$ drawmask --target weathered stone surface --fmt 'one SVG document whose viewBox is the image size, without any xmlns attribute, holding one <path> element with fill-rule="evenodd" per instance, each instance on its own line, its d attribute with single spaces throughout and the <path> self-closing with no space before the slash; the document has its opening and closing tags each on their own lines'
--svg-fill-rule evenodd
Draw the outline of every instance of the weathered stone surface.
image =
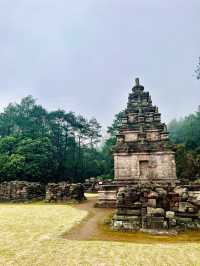
<svg viewBox="0 0 200 266">
<path fill-rule="evenodd" d="M 115 180 L 131 180 L 137 182 L 147 182 L 151 181 L 158 182 L 168 182 L 173 183 L 176 179 L 176 170 L 174 154 L 172 150 L 172 146 L 169 141 L 167 129 L 165 124 L 161 123 L 161 115 L 158 111 L 157 107 L 152 105 L 151 97 L 148 92 L 144 92 L 144 87 L 139 84 L 136 84 L 129 95 L 127 107 L 122 118 L 122 123 L 119 129 L 119 133 L 117 136 L 117 143 L 114 149 L 114 158 Z"/>
<path fill-rule="evenodd" d="M 187 194 L 189 195 L 188 201 L 195 204 L 196 205 L 200 206 L 200 191 L 191 191 Z"/>
<path fill-rule="evenodd" d="M 141 210 L 139 209 L 131 209 L 133 210 L 127 209 L 117 209 L 117 215 L 127 215 L 140 216 L 141 214 Z"/>
<path fill-rule="evenodd" d="M 185 194 L 187 192 L 187 188 L 185 187 L 178 186 L 174 188 L 174 192 L 178 194 L 180 196 L 182 196 L 184 192 Z"/>
<path fill-rule="evenodd" d="M 156 208 L 156 199 L 150 199 L 152 198 L 148 199 L 147 206 L 149 207 Z"/>
<path fill-rule="evenodd" d="M 117 195 L 117 214 L 113 218 L 112 226 L 114 230 L 121 230 L 120 227 L 124 230 L 144 230 L 146 229 L 155 231 L 172 230 L 177 231 L 177 232 L 189 229 L 200 229 L 200 207 L 197 199 L 199 194 L 195 190 L 194 192 L 192 186 L 187 185 L 186 189 L 183 187 L 175 188 L 170 185 L 166 188 L 161 189 L 160 185 L 147 184 L 143 185 L 139 184 L 138 186 L 122 188 L 119 191 Z M 188 193 L 189 197 L 181 197 L 184 193 Z M 116 221 L 120 221 L 120 226 L 119 228 Z M 159 197 L 159 191 L 166 191 L 161 193 Z M 126 225 L 122 226 L 125 220 Z M 189 202 L 190 199 L 194 202 Z M 137 195 L 137 200 L 135 196 L 135 195 Z M 184 201 L 181 200 L 184 198 Z"/>
<path fill-rule="evenodd" d="M 167 128 L 165 124 L 161 122 L 161 115 L 156 106 L 152 105 L 152 101 L 149 92 L 145 92 L 143 86 L 139 84 L 139 81 L 138 81 L 129 95 L 127 107 L 123 114 L 121 124 L 119 127 L 119 134 L 117 134 L 117 142 L 113 150 L 114 159 L 115 187 L 118 202 L 115 204 L 120 205 L 126 204 L 126 206 L 132 207 L 133 202 L 138 200 L 137 184 L 147 184 L 147 186 L 141 186 L 139 193 L 143 193 L 143 197 L 140 197 L 140 201 L 147 206 L 169 209 L 170 201 L 166 201 L 167 189 L 167 183 L 175 185 L 176 179 L 176 175 L 175 154 L 173 150 L 173 145 L 169 142 Z M 107 186 L 102 186 L 99 193 L 100 199 L 97 206 L 114 206 L 114 199 L 110 200 L 107 193 L 103 193 L 100 191 L 106 191 Z M 121 193 L 120 187 L 127 187 L 131 185 L 133 191 L 130 191 Z M 152 190 L 151 183 L 165 185 L 163 186 L 156 186 L 156 190 Z M 147 202 L 146 195 L 148 195 L 150 199 L 156 199 L 156 203 L 154 200 Z M 178 193 L 173 192 L 178 196 L 176 202 L 179 202 L 181 198 Z M 124 197 L 129 201 L 124 203 Z M 109 190 L 113 190 L 111 185 Z M 185 200 L 187 195 L 183 195 Z M 134 188 L 133 184 L 137 185 Z"/>
<path fill-rule="evenodd" d="M 148 199 L 157 199 L 158 197 L 158 193 L 154 191 L 151 191 L 148 195 Z"/>
<path fill-rule="evenodd" d="M 191 210 L 194 209 L 194 205 L 188 202 L 180 202 L 179 205 L 178 211 L 181 212 L 187 212 L 189 208 Z M 188 211 L 190 212 L 192 211 Z"/>
<path fill-rule="evenodd" d="M 163 188 L 162 187 L 158 187 L 154 190 L 158 193 L 158 197 L 165 197 L 167 195 L 167 191 Z"/>
<path fill-rule="evenodd" d="M 74 199 L 75 200 L 80 201 L 85 199 L 84 192 L 84 188 L 82 184 L 70 184 L 66 182 L 62 182 L 58 183 L 49 183 L 46 188 L 46 201 L 48 202 L 52 202 L 65 201 Z"/>
<path fill-rule="evenodd" d="M 154 216 L 164 216 L 164 209 L 160 208 L 153 208 L 147 207 L 147 215 Z"/>
<path fill-rule="evenodd" d="M 176 219 L 174 218 L 169 218 L 168 225 L 169 228 L 174 228 L 175 227 L 177 223 L 176 224 Z"/>
<path fill-rule="evenodd" d="M 117 189 L 119 189 L 113 184 L 108 185 L 100 186 L 100 188 L 98 192 L 98 201 L 95 205 L 95 207 L 104 208 L 116 208 L 117 193 Z M 119 196 L 118 201 L 122 201 L 123 200 L 122 196 L 121 199 Z"/>
<path fill-rule="evenodd" d="M 20 201 L 24 202 L 26 201 L 39 200 L 43 200 L 45 197 L 45 186 L 41 184 L 36 182 L 18 181 L 12 181 L 8 182 L 4 182 L 0 183 L 0 201 L 13 201 L 15 202 Z"/>
<path fill-rule="evenodd" d="M 175 216 L 175 212 L 171 211 L 166 211 L 166 218 L 173 219 Z"/>
<path fill-rule="evenodd" d="M 112 184 L 112 180 L 110 179 L 102 180 L 104 179 L 93 177 L 89 177 L 91 178 L 85 179 L 84 185 L 83 183 L 84 187 L 84 191 L 87 192 L 91 193 L 95 192 L 94 193 L 98 192 L 101 186 L 103 185 L 107 185 Z"/>
</svg>

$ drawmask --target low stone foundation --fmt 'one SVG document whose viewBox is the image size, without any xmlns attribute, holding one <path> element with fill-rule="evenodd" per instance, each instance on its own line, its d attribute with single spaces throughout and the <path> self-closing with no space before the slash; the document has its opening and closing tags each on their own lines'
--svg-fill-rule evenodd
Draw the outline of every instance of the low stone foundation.
<svg viewBox="0 0 200 266">
<path fill-rule="evenodd" d="M 119 188 L 116 204 L 117 210 L 112 220 L 112 227 L 114 230 L 135 231 L 139 231 L 137 230 L 155 232 L 172 230 L 176 232 L 182 231 L 188 229 L 200 229 L 200 185 L 176 186 L 168 185 L 146 184 L 140 184 L 142 185 L 128 186 L 130 187 Z"/>
<path fill-rule="evenodd" d="M 70 184 L 65 182 L 62 182 L 58 183 L 49 183 L 46 188 L 46 201 L 49 202 L 57 202 L 70 200 L 74 200 L 81 201 L 85 199 L 84 192 L 84 187 L 81 183 L 75 184 Z"/>
<path fill-rule="evenodd" d="M 18 202 L 22 202 L 36 200 L 43 200 L 45 197 L 45 186 L 41 184 L 36 182 L 16 181 L 11 181 L 9 182 L 4 182 L 0 183 L 0 201 L 4 202 L 9 201 Z"/>
<path fill-rule="evenodd" d="M 99 186 L 98 195 L 98 201 L 95 206 L 95 207 L 104 208 L 116 208 L 117 193 L 120 188 L 122 187 L 134 185 L 137 184 L 132 180 L 109 180 L 111 181 L 104 182 Z"/>
<path fill-rule="evenodd" d="M 98 201 L 95 205 L 95 207 L 104 208 L 116 208 L 116 202 L 118 187 L 116 184 L 109 184 L 105 185 L 102 185 L 99 190 L 98 193 Z"/>
</svg>

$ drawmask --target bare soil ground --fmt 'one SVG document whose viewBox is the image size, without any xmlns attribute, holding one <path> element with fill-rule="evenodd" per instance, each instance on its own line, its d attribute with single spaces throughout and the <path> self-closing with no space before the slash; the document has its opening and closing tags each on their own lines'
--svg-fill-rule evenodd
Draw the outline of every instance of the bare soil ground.
<svg viewBox="0 0 200 266">
<path fill-rule="evenodd" d="M 65 236 L 68 240 L 94 240 L 102 239 L 102 228 L 104 224 L 104 220 L 110 216 L 114 213 L 114 209 L 109 209 L 95 208 L 94 205 L 95 204 L 97 200 L 97 196 L 93 196 L 95 197 L 89 197 L 86 202 L 74 205 L 74 207 L 79 209 L 80 210 L 86 210 L 88 213 L 87 217 L 79 224 L 75 226 L 69 231 L 67 233 Z"/>
</svg>

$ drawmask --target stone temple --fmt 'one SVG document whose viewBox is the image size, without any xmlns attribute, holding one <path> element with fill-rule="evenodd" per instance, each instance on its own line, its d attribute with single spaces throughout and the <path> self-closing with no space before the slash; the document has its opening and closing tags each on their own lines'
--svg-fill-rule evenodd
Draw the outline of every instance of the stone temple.
<svg viewBox="0 0 200 266">
<path fill-rule="evenodd" d="M 119 127 L 119 133 L 117 136 L 117 142 L 113 149 L 114 163 L 114 181 L 110 184 L 103 185 L 99 191 L 99 200 L 97 206 L 102 207 L 116 207 L 116 195 L 119 188 L 129 185 L 148 183 L 175 184 L 176 180 L 176 173 L 175 154 L 170 143 L 168 136 L 167 128 L 165 124 L 161 122 L 161 115 L 158 110 L 159 108 L 153 105 L 149 92 L 145 92 L 143 86 L 139 84 L 139 79 L 136 78 L 134 87 L 129 95 L 127 107 L 123 113 L 121 124 Z"/>
<path fill-rule="evenodd" d="M 129 95 L 127 107 L 124 112 L 119 130 L 119 134 L 117 136 L 117 143 L 114 149 L 114 162 L 115 180 L 117 181 L 126 183 L 131 182 L 142 183 L 147 181 L 166 182 L 176 182 L 176 173 L 175 156 L 169 141 L 168 136 L 167 128 L 165 124 L 161 122 L 161 115 L 156 106 L 152 105 L 152 101 L 149 92 L 145 92 L 143 86 L 139 84 L 139 79 L 136 77 L 135 85 L 132 89 L 132 91 Z"/>
<path fill-rule="evenodd" d="M 169 140 L 166 125 L 161 122 L 161 115 L 156 106 L 152 105 L 151 97 L 148 92 L 144 92 L 144 88 L 140 83 L 137 77 L 135 85 L 129 95 L 127 108 L 123 113 L 116 144 L 113 150 L 114 154 L 114 162 L 115 178 L 113 182 L 109 184 L 104 184 L 99 192 L 99 200 L 97 206 L 102 207 L 114 207 L 116 210 L 111 222 L 111 227 L 113 230 L 132 231 L 140 231 L 152 233 L 175 234 L 181 231 L 194 229 L 195 230 L 200 229 L 200 185 L 191 183 L 183 184 L 176 179 L 176 174 L 175 155 Z"/>
</svg>

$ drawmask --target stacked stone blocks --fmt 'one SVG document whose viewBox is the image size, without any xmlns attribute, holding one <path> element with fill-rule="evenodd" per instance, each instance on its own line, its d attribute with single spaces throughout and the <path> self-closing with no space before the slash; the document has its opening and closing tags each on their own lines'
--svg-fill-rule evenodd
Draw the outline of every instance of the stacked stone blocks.
<svg viewBox="0 0 200 266">
<path fill-rule="evenodd" d="M 72 184 L 65 182 L 62 182 L 58 183 L 49 183 L 46 188 L 46 201 L 49 202 L 59 202 L 71 200 L 75 200 L 80 201 L 85 199 L 84 192 L 84 186 L 80 183 L 76 184 Z"/>
<path fill-rule="evenodd" d="M 45 186 L 41 184 L 36 182 L 18 181 L 11 181 L 9 182 L 4 182 L 0 183 L 0 201 L 12 201 L 16 202 L 21 201 L 42 200 L 45 198 Z"/>
<path fill-rule="evenodd" d="M 0 202 L 28 202 L 38 200 L 46 200 L 46 202 L 58 202 L 71 200 L 75 200 L 80 201 L 85 199 L 84 192 L 84 188 L 82 184 L 70 184 L 66 182 L 54 183 L 50 183 L 46 186 L 38 182 L 16 181 L 12 181 L 8 182 L 4 182 L 0 183 Z"/>
<path fill-rule="evenodd" d="M 117 210 L 112 221 L 112 228 L 115 230 L 134 231 L 143 230 L 141 231 L 150 230 L 173 230 L 177 232 L 188 229 L 200 229 L 200 185 L 177 186 L 152 184 L 145 184 L 141 185 L 137 185 L 125 188 L 120 188 L 117 194 Z"/>
</svg>

